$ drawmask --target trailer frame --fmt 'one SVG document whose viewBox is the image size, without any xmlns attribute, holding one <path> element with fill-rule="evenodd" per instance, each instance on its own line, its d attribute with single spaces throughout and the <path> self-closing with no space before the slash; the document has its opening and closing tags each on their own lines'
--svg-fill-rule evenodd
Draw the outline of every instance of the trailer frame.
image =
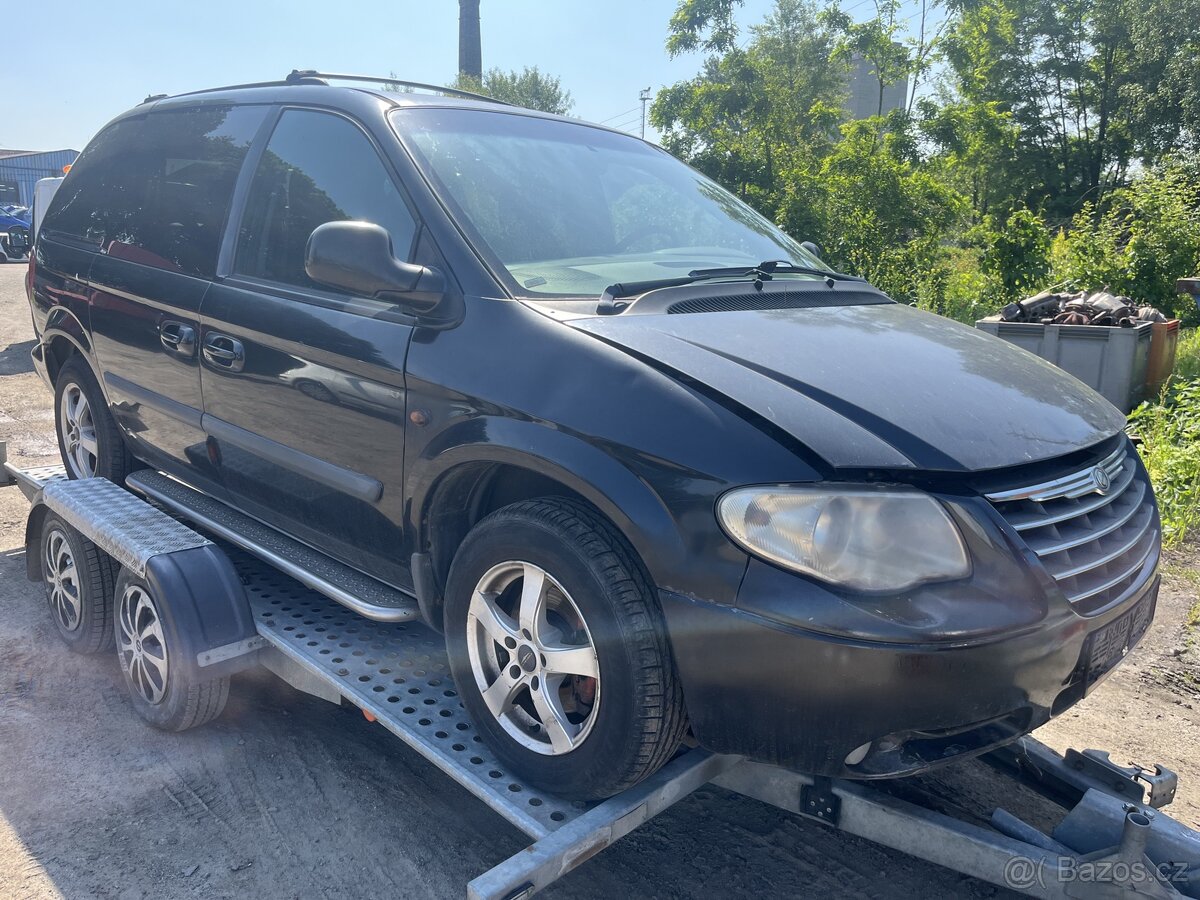
<svg viewBox="0 0 1200 900">
<path fill-rule="evenodd" d="M 651 777 L 610 799 L 590 804 L 568 801 L 531 788 L 507 770 L 486 747 L 456 696 L 440 636 L 417 621 L 370 621 L 320 591 L 321 580 L 297 581 L 294 561 L 284 570 L 268 547 L 256 554 L 252 540 L 235 546 L 180 508 L 138 497 L 124 487 L 95 479 L 68 481 L 61 467 L 21 468 L 6 460 L 6 445 L 0 441 L 0 484 L 17 484 L 32 503 L 27 541 L 40 540 L 35 518 L 48 508 L 124 566 L 145 567 L 155 558 L 214 542 L 237 570 L 257 634 L 234 645 L 196 650 L 196 666 L 263 666 L 298 689 L 333 702 L 351 702 L 532 839 L 531 845 L 468 883 L 466 893 L 471 900 L 515 900 L 539 892 L 694 791 L 709 783 L 926 861 L 1036 897 L 1200 897 L 1200 835 L 1160 811 L 1174 799 L 1178 780 L 1168 769 L 1117 766 L 1102 750 L 1069 751 L 1063 757 L 1028 735 L 986 756 L 1002 773 L 1054 799 L 1067 813 L 1049 835 L 999 808 L 986 827 L 898 797 L 873 783 L 814 777 L 738 757 L 687 748 Z"/>
</svg>

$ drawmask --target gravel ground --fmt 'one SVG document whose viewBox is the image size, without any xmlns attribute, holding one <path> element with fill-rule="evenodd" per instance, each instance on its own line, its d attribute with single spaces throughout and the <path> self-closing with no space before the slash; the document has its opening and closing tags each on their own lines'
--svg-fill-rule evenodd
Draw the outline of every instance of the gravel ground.
<svg viewBox="0 0 1200 900">
<path fill-rule="evenodd" d="M 41 588 L 24 580 L 23 527 L 29 506 L 16 488 L 0 489 L 0 898 L 333 897 L 461 897 L 466 882 L 527 844 L 520 833 L 399 742 L 352 711 L 302 695 L 262 671 L 235 678 L 228 710 L 211 725 L 178 736 L 159 733 L 141 723 L 127 701 L 114 658 L 74 657 L 54 637 Z M 691 796 L 556 885 L 545 896 L 562 898 L 655 897 L 1008 897 L 1004 891 L 710 787 Z M 1200 827 L 1200 713 L 1200 664 L 1182 625 L 1197 595 L 1199 552 L 1172 555 L 1155 626 L 1105 687 L 1037 735 L 1056 749 L 1097 746 L 1109 749 L 1117 761 L 1161 762 L 1181 773 L 1181 791 L 1172 812 L 1193 827 Z M 28 357 L 33 337 L 22 282 L 24 265 L 0 266 L 0 439 L 8 441 L 9 457 L 22 465 L 56 462 L 51 395 L 33 372 Z M 953 767 L 933 782 L 942 804 L 985 809 L 998 803 L 1035 821 L 1046 813 L 1041 804 L 974 763 Z"/>
</svg>

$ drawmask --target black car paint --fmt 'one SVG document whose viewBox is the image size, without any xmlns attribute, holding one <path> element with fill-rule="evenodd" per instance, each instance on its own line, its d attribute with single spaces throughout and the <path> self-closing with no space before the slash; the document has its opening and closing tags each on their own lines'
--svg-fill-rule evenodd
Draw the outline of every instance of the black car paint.
<svg viewBox="0 0 1200 900">
<path fill-rule="evenodd" d="M 149 112 L 197 104 L 253 103 L 334 110 L 355 120 L 372 136 L 419 218 L 416 260 L 445 274 L 452 318 L 432 327 L 400 308 L 368 311 L 317 295 L 262 288 L 230 274 L 231 247 L 247 174 L 242 173 L 213 282 L 105 257 L 43 233 L 37 241 L 31 303 L 40 343 L 34 359 L 45 377 L 60 362 L 66 343 L 90 362 L 135 450 L 150 462 L 404 590 L 414 589 L 409 559 L 425 559 L 424 591 L 437 590 L 449 560 L 438 524 L 487 466 L 499 464 L 534 472 L 592 503 L 626 536 L 659 589 L 696 734 L 708 747 L 845 775 L 841 760 L 865 732 L 965 725 L 1020 709 L 1024 725 L 1044 720 L 1087 634 L 1121 609 L 1088 620 L 1072 611 L 1055 585 L 980 496 L 982 484 L 1064 461 L 1084 463 L 1112 444 L 1123 423 L 1117 413 L 1077 383 L 1005 345 L 923 313 L 890 304 L 726 313 L 596 316 L 595 305 L 513 299 L 456 225 L 389 127 L 388 112 L 411 103 L 462 103 L 305 85 L 200 94 L 150 103 Z M 920 484 L 943 497 L 971 543 L 974 576 L 888 598 L 863 598 L 751 559 L 722 533 L 714 515 L 715 501 L 732 486 L 864 479 Z M 243 342 L 246 365 L 235 374 L 204 360 L 199 348 L 214 331 Z M 189 360 L 166 354 L 157 332 L 165 320 L 197 327 L 197 353 Z M 811 283 L 821 291 L 870 290 L 859 284 Z"/>
<path fill-rule="evenodd" d="M 802 309 L 743 310 L 708 314 L 594 317 L 573 321 L 573 326 L 705 383 L 808 444 L 832 466 L 970 472 L 1037 461 L 1096 444 L 1118 432 L 1125 424 L 1118 411 L 1096 394 L 1080 391 L 1077 382 L 1062 370 L 1030 354 L 1014 354 L 979 331 L 897 303 L 876 305 L 831 305 Z M 823 295 L 862 291 L 861 285 L 808 284 L 806 290 Z"/>
</svg>

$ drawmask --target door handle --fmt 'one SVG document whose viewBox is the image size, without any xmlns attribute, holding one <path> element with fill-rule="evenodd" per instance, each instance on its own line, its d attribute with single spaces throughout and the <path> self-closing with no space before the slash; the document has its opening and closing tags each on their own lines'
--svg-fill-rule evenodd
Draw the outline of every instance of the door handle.
<svg viewBox="0 0 1200 900">
<path fill-rule="evenodd" d="M 195 331 L 193 327 L 180 322 L 172 321 L 164 321 L 160 327 L 160 340 L 163 346 L 174 353 L 189 358 L 195 354 Z"/>
<path fill-rule="evenodd" d="M 205 336 L 202 350 L 204 359 L 214 366 L 223 369 L 236 372 L 242 370 L 245 360 L 244 348 L 242 343 L 238 340 L 222 334 L 211 332 Z"/>
</svg>

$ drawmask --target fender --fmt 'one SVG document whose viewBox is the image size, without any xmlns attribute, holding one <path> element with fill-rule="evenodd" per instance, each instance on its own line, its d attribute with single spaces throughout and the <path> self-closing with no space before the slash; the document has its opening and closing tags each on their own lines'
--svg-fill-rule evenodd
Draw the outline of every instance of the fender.
<svg viewBox="0 0 1200 900">
<path fill-rule="evenodd" d="M 262 645 L 238 574 L 224 552 L 214 545 L 208 545 L 156 555 L 146 562 L 145 578 L 155 595 L 167 632 L 169 647 L 183 649 L 173 655 L 172 665 L 180 664 L 192 680 L 205 680 L 244 671 L 257 663 L 256 649 Z"/>
<path fill-rule="evenodd" d="M 87 362 L 107 399 L 108 395 L 107 388 L 100 373 L 90 339 L 86 330 L 75 314 L 63 306 L 55 306 L 49 312 L 45 326 L 40 336 L 39 341 L 42 347 L 48 349 L 52 341 L 57 338 L 62 338 L 71 343 Z M 61 365 L 62 360 L 55 360 L 57 365 Z M 46 364 L 51 362 L 47 353 Z"/>
<path fill-rule="evenodd" d="M 32 502 L 31 509 L 27 519 L 24 540 L 26 554 L 26 578 L 33 583 L 44 581 L 45 574 L 42 568 L 40 546 L 42 531 L 42 524 L 47 511 L 39 492 Z"/>
<path fill-rule="evenodd" d="M 411 466 L 408 532 L 417 536 L 420 549 L 428 546 L 427 526 L 432 498 L 445 477 L 456 468 L 473 463 L 499 463 L 524 468 L 555 479 L 590 502 L 614 524 L 639 554 L 656 585 L 677 584 L 681 590 L 688 588 L 701 569 L 728 568 L 723 578 L 708 581 L 710 597 L 720 581 L 729 581 L 734 592 L 744 570 L 745 560 L 709 556 L 704 562 L 689 554 L 677 520 L 661 497 L 612 454 L 574 434 L 532 421 L 485 415 L 458 421 L 434 437 Z"/>
</svg>

